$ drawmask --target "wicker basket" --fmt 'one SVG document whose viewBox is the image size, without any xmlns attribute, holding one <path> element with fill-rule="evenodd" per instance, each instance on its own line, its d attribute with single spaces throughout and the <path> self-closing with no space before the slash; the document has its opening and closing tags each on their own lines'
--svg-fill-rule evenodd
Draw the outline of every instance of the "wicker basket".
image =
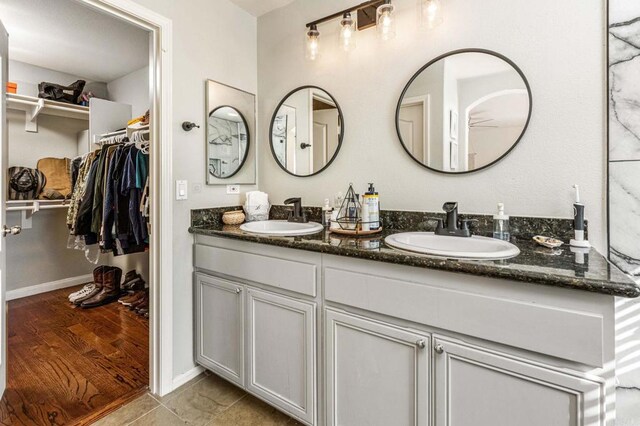
<svg viewBox="0 0 640 426">
<path fill-rule="evenodd" d="M 223 213 L 222 220 L 224 224 L 229 225 L 238 225 L 243 223 L 245 219 L 245 213 L 241 210 L 237 210 L 235 211 L 230 211 Z"/>
</svg>

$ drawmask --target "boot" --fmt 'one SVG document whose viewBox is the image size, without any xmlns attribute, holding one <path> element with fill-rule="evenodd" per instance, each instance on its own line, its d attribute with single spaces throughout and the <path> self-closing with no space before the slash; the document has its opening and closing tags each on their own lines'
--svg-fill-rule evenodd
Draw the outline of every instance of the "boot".
<svg viewBox="0 0 640 426">
<path fill-rule="evenodd" d="M 104 273 L 110 268 L 107 266 L 99 266 L 94 269 L 93 273 L 94 283 L 93 281 L 94 287 L 90 292 L 87 292 L 82 295 L 75 298 L 71 301 L 77 306 L 80 305 L 85 301 L 94 297 L 101 292 L 103 287 Z"/>
<path fill-rule="evenodd" d="M 116 300 L 120 297 L 120 282 L 122 274 L 122 270 L 114 266 L 104 273 L 102 290 L 95 296 L 82 302 L 81 307 L 86 309 L 104 305 Z"/>
</svg>

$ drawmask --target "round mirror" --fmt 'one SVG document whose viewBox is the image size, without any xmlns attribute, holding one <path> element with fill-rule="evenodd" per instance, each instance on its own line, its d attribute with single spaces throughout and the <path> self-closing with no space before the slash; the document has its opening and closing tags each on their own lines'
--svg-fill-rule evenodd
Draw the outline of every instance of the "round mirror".
<svg viewBox="0 0 640 426">
<path fill-rule="evenodd" d="M 278 105 L 272 119 L 270 129 L 270 144 L 272 153 L 279 166 L 288 173 L 300 177 L 311 176 L 319 173 L 329 166 L 339 152 L 342 142 L 344 130 L 342 112 L 336 100 L 328 93 L 322 89 L 314 86 L 304 86 L 290 92 Z"/>
<path fill-rule="evenodd" d="M 494 52 L 478 49 L 468 49 L 448 53 L 433 60 L 419 70 L 411 79 L 402 93 L 396 111 L 396 129 L 404 149 L 415 161 L 432 170 L 445 173 L 467 173 L 483 169 L 492 165 L 508 154 L 520 140 L 526 129 L 530 119 L 532 102 L 530 87 L 522 71 L 510 60 Z"/>
<path fill-rule="evenodd" d="M 235 108 L 228 106 L 220 106 L 210 112 L 207 121 L 207 147 L 208 173 L 210 177 L 221 178 L 229 178 L 236 174 L 241 168 L 246 160 L 250 139 L 249 131 L 247 122 L 242 114 Z"/>
</svg>

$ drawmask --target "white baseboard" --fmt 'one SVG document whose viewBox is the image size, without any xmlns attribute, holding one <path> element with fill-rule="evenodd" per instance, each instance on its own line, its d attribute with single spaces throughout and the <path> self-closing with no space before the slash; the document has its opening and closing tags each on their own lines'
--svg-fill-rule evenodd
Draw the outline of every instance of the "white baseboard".
<svg viewBox="0 0 640 426">
<path fill-rule="evenodd" d="M 7 301 L 43 293 L 55 290 L 74 286 L 90 282 L 93 280 L 92 274 L 89 274 L 80 276 L 67 278 L 60 280 L 49 282 L 13 290 L 6 292 L 6 299 Z"/>
<path fill-rule="evenodd" d="M 200 366 L 197 366 L 174 378 L 172 382 L 172 390 L 175 390 L 186 383 L 199 375 L 204 372 L 204 368 Z"/>
</svg>

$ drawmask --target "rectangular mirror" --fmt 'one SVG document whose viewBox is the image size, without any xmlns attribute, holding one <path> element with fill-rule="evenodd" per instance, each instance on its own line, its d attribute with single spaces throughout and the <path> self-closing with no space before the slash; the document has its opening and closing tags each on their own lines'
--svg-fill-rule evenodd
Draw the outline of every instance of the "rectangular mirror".
<svg viewBox="0 0 640 426">
<path fill-rule="evenodd" d="M 206 85 L 205 149 L 207 184 L 212 185 L 245 184 L 256 184 L 256 112 L 255 95 L 208 79 Z"/>
</svg>

